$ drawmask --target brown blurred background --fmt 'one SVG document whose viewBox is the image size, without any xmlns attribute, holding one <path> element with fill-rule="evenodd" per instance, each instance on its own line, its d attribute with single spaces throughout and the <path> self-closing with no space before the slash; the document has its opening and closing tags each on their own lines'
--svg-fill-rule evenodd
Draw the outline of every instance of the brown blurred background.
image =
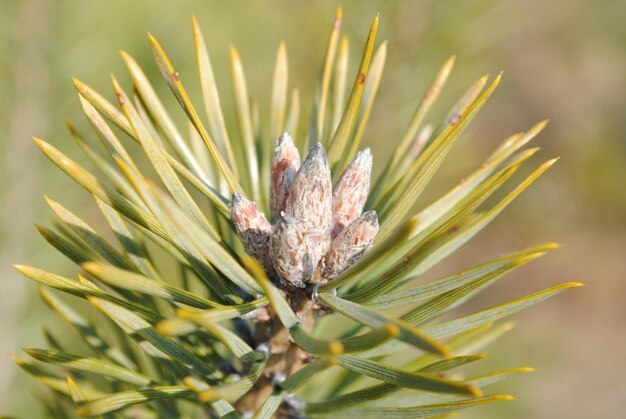
<svg viewBox="0 0 626 419">
<path fill-rule="evenodd" d="M 386 69 L 365 141 L 375 148 L 376 162 L 383 162 L 390 151 L 384 145 L 399 137 L 435 69 L 451 54 L 457 55 L 457 66 L 434 114 L 444 112 L 471 82 L 483 74 L 504 71 L 503 83 L 443 166 L 423 202 L 438 195 L 474 169 L 500 140 L 547 117 L 552 122 L 535 143 L 542 147 L 538 160 L 561 156 L 561 161 L 479 236 L 436 269 L 440 273 L 452 271 L 511 250 L 547 241 L 558 241 L 563 248 L 514 273 L 471 304 L 475 310 L 564 281 L 583 281 L 589 286 L 572 290 L 515 317 L 519 327 L 490 349 L 493 354 L 488 366 L 505 368 L 532 364 L 538 372 L 506 382 L 505 387 L 520 399 L 466 413 L 466 417 L 554 418 L 623 417 L 626 413 L 626 383 L 623 379 L 623 356 L 626 349 L 626 185 L 626 2 L 615 0 L 356 1 L 344 0 L 344 31 L 351 39 L 351 68 L 353 73 L 372 17 L 380 11 L 379 41 L 390 41 Z M 36 286 L 14 273 L 10 263 L 24 262 L 68 274 L 73 268 L 39 237 L 32 223 L 49 224 L 50 214 L 44 209 L 43 193 L 89 215 L 94 209 L 88 196 L 39 154 L 29 137 L 40 136 L 75 157 L 80 156 L 64 129 L 65 116 L 86 127 L 70 78 L 73 74 L 103 92 L 110 92 L 111 72 L 130 82 L 116 49 L 123 48 L 135 56 L 169 102 L 175 105 L 156 72 L 145 37 L 148 30 L 160 39 L 197 99 L 190 15 L 195 13 L 203 27 L 227 111 L 233 114 L 228 71 L 228 48 L 231 43 L 240 49 L 252 95 L 267 104 L 273 64 L 278 43 L 285 39 L 289 53 L 291 86 L 300 85 L 305 115 L 309 110 L 336 2 L 279 1 L 53 0 L 0 0 L 0 269 L 2 284 L 0 295 L 0 413 L 35 418 L 42 414 L 35 402 L 39 388 L 12 364 L 8 356 L 24 347 L 43 346 L 41 327 L 50 327 L 58 337 L 70 333 L 51 320 L 36 294 Z"/>
</svg>

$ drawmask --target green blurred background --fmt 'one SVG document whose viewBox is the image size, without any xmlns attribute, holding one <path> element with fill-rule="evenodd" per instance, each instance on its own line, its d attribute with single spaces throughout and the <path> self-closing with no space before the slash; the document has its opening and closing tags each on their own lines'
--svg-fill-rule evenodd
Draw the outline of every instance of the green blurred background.
<svg viewBox="0 0 626 419">
<path fill-rule="evenodd" d="M 466 417 L 554 418 L 620 417 L 626 410 L 626 382 L 622 379 L 626 332 L 626 280 L 626 163 L 626 2 L 613 0 L 360 1 L 344 1 L 344 31 L 350 38 L 352 75 L 372 17 L 380 11 L 379 41 L 390 41 L 386 69 L 365 141 L 375 148 L 376 162 L 382 163 L 391 150 L 385 146 L 400 136 L 421 94 L 439 65 L 451 54 L 457 55 L 457 66 L 434 114 L 444 112 L 472 81 L 485 73 L 504 71 L 504 82 L 447 161 L 427 195 L 432 199 L 470 172 L 501 139 L 547 117 L 552 122 L 536 142 L 542 147 L 539 158 L 562 157 L 559 163 L 484 232 L 436 269 L 438 273 L 453 271 L 507 251 L 550 240 L 560 242 L 563 248 L 519 270 L 471 304 L 476 309 L 564 281 L 583 281 L 590 286 L 570 291 L 517 316 L 518 328 L 492 348 L 494 356 L 485 363 L 495 367 L 536 366 L 538 371 L 505 384 L 520 399 L 467 413 Z M 51 224 L 42 197 L 44 193 L 76 210 L 88 219 L 95 212 L 89 197 L 44 158 L 29 138 L 36 134 L 75 157 L 81 156 L 63 127 L 66 116 L 86 128 L 70 78 L 72 74 L 103 92 L 110 92 L 110 73 L 130 83 L 116 49 L 123 48 L 133 54 L 155 82 L 159 78 L 146 41 L 147 30 L 159 37 L 196 101 L 198 97 L 190 17 L 195 12 L 205 33 L 227 115 L 232 116 L 227 48 L 232 44 L 239 48 L 252 94 L 262 104 L 268 104 L 273 64 L 278 43 L 284 39 L 288 47 L 291 86 L 300 86 L 305 116 L 309 110 L 336 2 L 314 1 L 0 0 L 0 269 L 2 284 L 0 295 L 0 413 L 39 418 L 42 413 L 34 402 L 41 389 L 13 366 L 8 356 L 24 347 L 42 346 L 41 327 L 46 325 L 58 336 L 71 336 L 60 324 L 51 320 L 36 294 L 36 286 L 14 273 L 10 263 L 24 262 L 68 274 L 73 268 L 38 236 L 32 222 Z M 175 105 L 163 83 L 156 83 L 160 91 Z"/>
</svg>

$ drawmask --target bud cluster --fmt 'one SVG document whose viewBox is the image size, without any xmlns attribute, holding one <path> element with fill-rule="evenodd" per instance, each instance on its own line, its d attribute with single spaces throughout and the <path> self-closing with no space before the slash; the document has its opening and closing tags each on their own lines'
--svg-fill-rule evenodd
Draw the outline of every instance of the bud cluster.
<svg viewBox="0 0 626 419">
<path fill-rule="evenodd" d="M 271 224 L 255 203 L 236 193 L 233 198 L 230 208 L 231 217 L 246 252 L 261 263 L 270 277 L 300 288 L 311 282 L 332 280 L 356 263 L 371 246 L 379 228 L 375 211 L 362 212 L 369 192 L 372 166 L 372 154 L 367 148 L 359 152 L 352 163 L 345 169 L 333 187 L 329 163 L 323 146 L 319 143 L 312 147 L 302 164 L 298 151 L 289 134 L 284 133 L 277 141 L 271 167 L 270 201 Z"/>
</svg>

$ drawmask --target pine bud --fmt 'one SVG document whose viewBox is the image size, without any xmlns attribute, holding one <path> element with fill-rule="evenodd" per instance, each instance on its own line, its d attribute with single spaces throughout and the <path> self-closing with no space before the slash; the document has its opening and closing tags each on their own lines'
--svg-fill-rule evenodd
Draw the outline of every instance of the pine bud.
<svg viewBox="0 0 626 419">
<path fill-rule="evenodd" d="M 230 214 L 237 233 L 243 245 L 246 252 L 261 263 L 269 274 L 273 271 L 273 267 L 269 257 L 269 243 L 272 227 L 263 212 L 258 209 L 255 203 L 247 199 L 239 193 L 234 193 L 230 208 Z"/>
<path fill-rule="evenodd" d="M 292 285 L 299 288 L 304 288 L 306 283 L 311 277 L 317 266 L 319 258 L 316 259 L 314 246 L 303 230 L 301 224 L 294 218 L 286 214 L 275 223 L 273 232 L 270 239 L 269 250 L 269 254 L 274 267 L 280 277 Z"/>
<path fill-rule="evenodd" d="M 333 189 L 332 207 L 333 217 L 331 233 L 332 238 L 335 238 L 343 229 L 360 215 L 366 202 L 370 187 L 370 182 L 372 167 L 372 155 L 370 149 L 366 148 L 358 153 L 355 158 L 340 176 Z"/>
<path fill-rule="evenodd" d="M 300 166 L 300 157 L 291 137 L 286 131 L 280 137 L 277 142 L 274 152 L 271 167 L 270 198 L 271 218 L 274 222 L 280 218 L 282 212 L 284 211 L 294 178 Z"/>
<path fill-rule="evenodd" d="M 322 273 L 322 277 L 327 280 L 332 280 L 356 263 L 370 247 L 379 229 L 377 215 L 375 211 L 369 211 L 364 213 L 349 224 L 346 228 L 342 230 L 332 242 L 330 249 L 325 258 L 325 263 Z"/>
<path fill-rule="evenodd" d="M 316 237 L 315 244 L 319 249 L 314 253 L 321 258 L 327 251 L 330 240 L 330 227 L 332 220 L 332 181 L 326 152 L 321 144 L 317 143 L 309 152 L 305 160 L 294 178 L 284 214 L 295 218 L 307 234 Z"/>
</svg>

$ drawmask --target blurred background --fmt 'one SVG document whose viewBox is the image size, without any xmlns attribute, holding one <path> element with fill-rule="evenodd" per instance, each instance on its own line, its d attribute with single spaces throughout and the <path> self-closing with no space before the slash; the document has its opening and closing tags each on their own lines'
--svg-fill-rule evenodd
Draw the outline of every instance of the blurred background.
<svg viewBox="0 0 626 419">
<path fill-rule="evenodd" d="M 344 33 L 351 37 L 350 71 L 354 74 L 371 19 L 380 11 L 378 43 L 389 40 L 387 64 L 365 142 L 375 148 L 376 163 L 383 163 L 391 151 L 384 145 L 399 138 L 434 72 L 449 55 L 456 54 L 456 67 L 433 115 L 440 115 L 481 74 L 504 72 L 504 81 L 448 159 L 422 201 L 424 205 L 471 172 L 502 139 L 548 117 L 552 122 L 535 142 L 542 147 L 538 160 L 561 156 L 561 161 L 481 234 L 438 267 L 437 273 L 451 272 L 505 252 L 547 241 L 557 241 L 562 248 L 508 276 L 471 304 L 474 310 L 565 281 L 583 281 L 589 286 L 572 290 L 515 317 L 519 327 L 491 348 L 489 366 L 505 368 L 532 365 L 539 371 L 506 382 L 505 387 L 520 399 L 466 413 L 465 417 L 552 418 L 622 417 L 626 409 L 626 383 L 623 379 L 623 357 L 626 346 L 626 186 L 626 25 L 626 2 L 613 0 L 411 1 L 344 1 Z M 300 86 L 304 116 L 309 112 L 336 2 L 289 1 L 93 0 L 87 2 L 63 0 L 0 0 L 0 280 L 0 413 L 30 418 L 43 415 L 35 401 L 41 389 L 13 365 L 9 356 L 22 348 L 43 346 L 42 326 L 48 327 L 61 337 L 72 333 L 52 320 L 38 298 L 35 285 L 17 275 L 10 265 L 19 261 L 69 275 L 74 268 L 40 238 L 32 223 L 51 224 L 43 199 L 43 193 L 77 210 L 86 218 L 96 211 L 89 197 L 40 154 L 30 138 L 36 134 L 76 158 L 81 156 L 64 128 L 64 117 L 86 128 L 70 77 L 75 75 L 111 98 L 110 73 L 117 74 L 128 87 L 129 79 L 117 51 L 122 47 L 137 59 L 171 106 L 176 106 L 157 73 L 145 36 L 148 30 L 159 38 L 184 79 L 194 101 L 198 99 L 190 15 L 195 12 L 204 31 L 227 113 L 233 111 L 228 72 L 228 46 L 239 47 L 252 95 L 267 105 L 277 44 L 284 39 L 288 48 L 291 86 Z"/>
</svg>

